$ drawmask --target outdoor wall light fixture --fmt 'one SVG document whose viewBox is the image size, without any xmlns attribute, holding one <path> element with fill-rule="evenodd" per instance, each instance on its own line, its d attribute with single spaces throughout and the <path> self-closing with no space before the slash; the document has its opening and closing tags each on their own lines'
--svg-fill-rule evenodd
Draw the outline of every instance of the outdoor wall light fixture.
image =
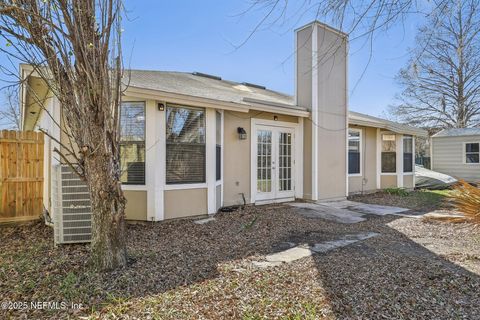
<svg viewBox="0 0 480 320">
<path fill-rule="evenodd" d="M 242 140 L 246 140 L 247 138 L 247 134 L 244 128 L 240 127 L 238 127 L 237 130 L 238 136 L 239 134 L 239 139 Z"/>
<path fill-rule="evenodd" d="M 278 120 L 278 116 L 275 115 L 274 117 L 274 121 L 277 121 Z"/>
<path fill-rule="evenodd" d="M 164 103 L 158 103 L 158 110 L 160 111 L 164 111 L 165 106 Z"/>
</svg>

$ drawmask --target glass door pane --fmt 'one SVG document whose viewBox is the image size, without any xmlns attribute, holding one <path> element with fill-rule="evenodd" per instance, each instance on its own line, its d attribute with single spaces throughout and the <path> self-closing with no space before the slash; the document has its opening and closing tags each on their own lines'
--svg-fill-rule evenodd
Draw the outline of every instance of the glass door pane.
<svg viewBox="0 0 480 320">
<path fill-rule="evenodd" d="M 258 130 L 257 133 L 257 192 L 272 192 L 272 131 L 264 130 Z"/>
<path fill-rule="evenodd" d="M 292 134 L 287 132 L 280 132 L 278 137 L 279 149 L 279 161 L 278 165 L 279 173 L 278 178 L 279 176 L 279 191 L 291 191 L 293 186 L 292 185 Z"/>
</svg>

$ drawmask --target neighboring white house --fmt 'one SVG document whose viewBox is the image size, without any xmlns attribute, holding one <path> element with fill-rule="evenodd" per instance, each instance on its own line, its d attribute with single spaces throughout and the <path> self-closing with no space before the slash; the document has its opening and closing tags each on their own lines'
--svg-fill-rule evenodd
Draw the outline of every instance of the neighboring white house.
<svg viewBox="0 0 480 320">
<path fill-rule="evenodd" d="M 316 21 L 296 30 L 295 95 L 291 96 L 273 91 L 257 85 L 227 81 L 215 76 L 198 73 L 129 70 L 127 87 L 121 109 L 123 188 L 128 201 L 126 211 L 127 219 L 133 220 L 154 221 L 215 213 L 220 207 L 247 203 L 256 204 L 303 199 L 313 201 L 344 199 L 348 194 L 378 190 L 389 187 L 402 187 L 410 189 L 414 187 L 414 147 L 416 135 L 426 135 L 426 131 L 347 110 L 347 73 L 348 37 L 343 33 Z M 64 124 L 60 102 L 49 92 L 45 83 L 27 66 L 21 66 L 21 77 L 25 80 L 21 98 L 24 130 L 44 129 L 59 140 L 64 141 L 67 128 L 57 128 L 56 123 Z M 52 171 L 61 161 L 51 153 L 54 147 L 61 148 L 55 140 L 48 138 L 45 144 L 45 176 L 52 179 L 46 179 L 44 201 L 46 209 L 52 212 L 52 201 L 56 180 Z M 40 102 L 33 97 L 45 97 Z"/>
<path fill-rule="evenodd" d="M 454 129 L 446 129 L 439 132 L 431 137 L 431 162 L 432 170 L 447 174 L 458 179 L 462 179 L 471 182 L 480 182 L 480 128 L 456 128 Z"/>
</svg>

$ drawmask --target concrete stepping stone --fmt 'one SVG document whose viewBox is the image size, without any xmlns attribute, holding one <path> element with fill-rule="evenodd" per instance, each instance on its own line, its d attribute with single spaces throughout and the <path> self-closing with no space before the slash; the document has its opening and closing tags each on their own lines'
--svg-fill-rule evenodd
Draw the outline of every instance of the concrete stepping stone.
<svg viewBox="0 0 480 320">
<path fill-rule="evenodd" d="M 212 217 L 207 218 L 198 220 L 196 220 L 194 222 L 195 224 L 199 224 L 200 225 L 208 223 L 216 220 L 216 218 Z"/>
<path fill-rule="evenodd" d="M 324 253 L 332 250 L 350 245 L 354 243 L 374 237 L 379 235 L 379 233 L 371 232 L 366 233 L 362 233 L 351 235 L 347 235 L 339 239 L 331 241 L 327 241 L 315 244 L 311 249 L 313 251 L 317 253 Z"/>
<path fill-rule="evenodd" d="M 265 261 L 252 261 L 253 265 L 260 268 L 263 268 L 281 265 L 283 263 L 289 263 L 312 255 L 313 254 L 325 253 L 335 249 L 347 246 L 357 242 L 371 238 L 379 235 L 379 233 L 371 232 L 362 233 L 347 235 L 335 240 L 316 243 L 312 246 L 304 245 L 300 245 L 292 248 L 268 255 L 265 257 Z"/>
</svg>

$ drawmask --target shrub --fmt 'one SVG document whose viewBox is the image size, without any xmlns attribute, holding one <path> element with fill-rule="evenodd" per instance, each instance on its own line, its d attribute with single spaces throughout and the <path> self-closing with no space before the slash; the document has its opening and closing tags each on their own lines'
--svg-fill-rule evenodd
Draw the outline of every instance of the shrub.
<svg viewBox="0 0 480 320">
<path fill-rule="evenodd" d="M 409 194 L 407 190 L 403 188 L 387 188 L 383 190 L 388 194 L 393 195 L 397 195 L 402 197 L 407 196 Z"/>
<path fill-rule="evenodd" d="M 461 180 L 454 186 L 454 190 L 449 196 L 449 197 L 457 211 L 464 215 L 464 218 L 459 218 L 465 222 L 469 222 L 477 224 L 480 224 L 480 189 L 462 180 Z"/>
</svg>

